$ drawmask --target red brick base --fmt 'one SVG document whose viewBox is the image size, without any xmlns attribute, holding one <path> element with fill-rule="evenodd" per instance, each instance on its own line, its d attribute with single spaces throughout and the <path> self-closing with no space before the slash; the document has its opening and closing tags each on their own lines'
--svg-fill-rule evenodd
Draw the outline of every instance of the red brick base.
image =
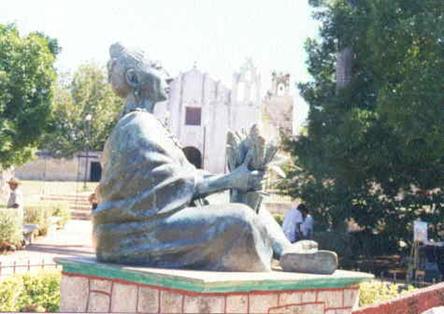
<svg viewBox="0 0 444 314">
<path fill-rule="evenodd" d="M 160 287 L 137 284 L 133 282 L 95 277 L 69 273 L 64 273 L 61 286 L 62 293 L 61 312 L 120 312 L 143 313 L 264 313 L 275 314 L 280 313 L 317 314 L 350 314 L 358 299 L 358 287 L 354 286 L 346 288 L 326 289 L 316 289 L 289 291 L 254 291 L 242 293 L 199 293 Z"/>
</svg>

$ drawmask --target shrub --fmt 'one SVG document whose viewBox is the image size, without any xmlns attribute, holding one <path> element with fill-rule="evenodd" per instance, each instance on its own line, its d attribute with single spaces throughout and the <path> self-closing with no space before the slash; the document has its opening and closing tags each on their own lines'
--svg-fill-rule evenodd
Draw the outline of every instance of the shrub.
<svg viewBox="0 0 444 314">
<path fill-rule="evenodd" d="M 22 311 L 44 311 L 55 312 L 59 310 L 60 296 L 60 284 L 61 276 L 60 272 L 53 272 L 43 272 L 36 274 L 15 275 L 0 282 L 0 312 L 9 311 L 13 312 Z"/>
<path fill-rule="evenodd" d="M 58 311 L 60 300 L 60 288 L 61 274 L 58 272 L 45 272 L 38 274 L 26 274 L 22 276 L 24 291 L 20 296 L 18 304 L 19 310 L 30 309 L 37 310 L 42 307 L 45 311 L 54 312 Z"/>
<path fill-rule="evenodd" d="M 409 285 L 409 286 L 391 283 L 379 281 L 374 280 L 374 281 L 365 282 L 360 284 L 360 298 L 359 302 L 360 306 L 363 306 L 386 301 L 390 300 L 399 296 L 405 293 L 415 290 L 413 286 Z"/>
<path fill-rule="evenodd" d="M 0 248 L 13 245 L 16 246 L 20 246 L 23 239 L 22 228 L 22 224 L 23 222 L 20 215 L 17 213 L 18 209 L 0 209 Z"/>
<path fill-rule="evenodd" d="M 0 312 L 5 312 L 12 311 L 10 312 L 18 311 L 17 305 L 20 295 L 23 290 L 23 283 L 21 279 L 17 276 L 13 276 L 5 279 L 0 282 Z"/>
<path fill-rule="evenodd" d="M 50 222 L 49 218 L 52 216 L 56 216 L 61 218 L 59 222 L 57 223 L 59 227 L 63 227 L 70 218 L 70 212 L 69 207 L 67 203 L 45 202 L 37 202 L 39 203 L 26 204 L 25 209 L 25 222 L 32 224 L 39 224 L 39 235 L 47 235 L 48 229 Z"/>
<path fill-rule="evenodd" d="M 328 231 L 321 231 L 317 232 L 315 231 L 313 238 L 314 241 L 318 242 L 319 248 L 325 250 L 331 250 L 336 252 L 342 260 L 345 259 L 353 258 L 355 253 L 351 250 L 350 245 L 350 236 L 347 234 L 338 232 Z"/>
<path fill-rule="evenodd" d="M 49 218 L 52 213 L 52 208 L 43 203 L 38 203 L 34 204 L 25 204 L 25 223 L 32 224 L 36 224 L 39 226 L 39 230 L 38 235 L 46 235 L 48 231 L 49 225 Z"/>
<path fill-rule="evenodd" d="M 52 216 L 56 216 L 62 219 L 58 222 L 58 227 L 62 228 L 65 226 L 66 222 L 70 220 L 71 216 L 69 206 L 67 203 L 53 203 L 52 206 Z"/>
</svg>

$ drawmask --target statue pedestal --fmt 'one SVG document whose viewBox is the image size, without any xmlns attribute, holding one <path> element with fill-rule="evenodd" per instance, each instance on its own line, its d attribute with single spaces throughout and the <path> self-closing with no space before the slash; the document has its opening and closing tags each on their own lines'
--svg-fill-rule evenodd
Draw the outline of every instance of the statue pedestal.
<svg viewBox="0 0 444 314">
<path fill-rule="evenodd" d="M 357 284 L 374 276 L 368 274 L 338 270 L 332 275 L 316 275 L 276 271 L 267 273 L 240 273 L 158 269 L 142 267 L 131 267 L 99 263 L 92 259 L 80 258 L 60 258 L 56 261 L 63 266 L 63 274 L 61 286 L 61 312 L 99 312 L 164 313 L 306 313 L 314 314 L 321 313 L 350 313 L 359 300 Z"/>
</svg>

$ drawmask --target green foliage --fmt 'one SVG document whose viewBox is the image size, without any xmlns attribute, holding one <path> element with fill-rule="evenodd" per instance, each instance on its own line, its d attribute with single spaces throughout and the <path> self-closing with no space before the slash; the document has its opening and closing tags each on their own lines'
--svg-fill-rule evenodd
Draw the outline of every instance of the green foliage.
<svg viewBox="0 0 444 314">
<path fill-rule="evenodd" d="M 71 216 L 69 205 L 66 203 L 61 202 L 59 203 L 52 203 L 51 206 L 52 210 L 51 211 L 51 216 L 55 216 L 60 218 L 60 222 L 59 220 L 58 225 L 62 229 L 69 220 L 70 220 Z"/>
<path fill-rule="evenodd" d="M 33 224 L 37 224 L 39 227 L 39 235 L 46 235 L 50 224 L 50 217 L 55 216 L 62 218 L 58 222 L 59 227 L 63 227 L 70 218 L 70 212 L 68 204 L 64 203 L 46 202 L 39 202 L 37 203 L 26 204 L 25 213 L 25 223 Z"/>
<path fill-rule="evenodd" d="M 47 235 L 50 222 L 49 219 L 52 215 L 52 208 L 45 203 L 37 203 L 35 204 L 26 204 L 25 211 L 25 215 L 24 217 L 25 223 L 32 224 L 37 224 L 39 228 L 37 233 L 40 235 Z"/>
<path fill-rule="evenodd" d="M 53 112 L 52 127 L 51 131 L 45 139 L 45 143 L 42 147 L 54 155 L 60 157 L 70 157 L 75 153 L 86 150 L 84 149 L 101 151 L 108 136 L 117 119 L 119 112 L 121 111 L 122 103 L 121 99 L 115 95 L 107 81 L 107 75 L 105 69 L 93 64 L 86 64 L 81 66 L 74 74 L 70 83 L 59 82 L 55 95 L 55 107 Z M 90 123 L 85 119 L 89 114 L 92 117 Z"/>
<path fill-rule="evenodd" d="M 55 56 L 58 51 L 57 42 L 39 33 L 31 33 L 22 38 L 14 25 L 0 25 L 0 168 L 7 168 L 12 165 L 26 162 L 32 155 L 46 129 L 51 110 L 53 93 L 53 84 L 56 78 L 54 67 Z"/>
<path fill-rule="evenodd" d="M 57 312 L 59 308 L 60 298 L 60 288 L 61 274 L 58 272 L 43 272 L 37 275 L 31 274 L 26 274 L 22 276 L 24 291 L 20 296 L 18 305 L 20 310 L 28 308 L 36 308 L 40 307 L 49 312 Z"/>
<path fill-rule="evenodd" d="M 378 281 L 368 281 L 360 284 L 360 294 L 359 305 L 363 306 L 377 303 L 391 300 L 401 295 L 416 290 L 412 285 L 406 286 L 397 284 Z"/>
<path fill-rule="evenodd" d="M 21 215 L 19 215 L 17 209 L 13 209 L 7 208 L 9 209 L 0 209 L 0 248 L 6 245 L 20 246 L 23 240 Z"/>
<path fill-rule="evenodd" d="M 0 281 L 0 311 L 4 312 L 8 311 L 12 312 L 25 311 L 33 311 L 42 312 L 46 311 L 51 312 L 57 312 L 59 308 L 60 298 L 60 286 L 61 274 L 58 272 L 40 272 L 42 273 L 34 274 L 16 275 Z"/>
<path fill-rule="evenodd" d="M 299 85 L 301 93 L 310 106 L 307 133 L 301 135 L 295 140 L 287 140 L 286 147 L 293 157 L 294 165 L 288 172 L 288 178 L 281 187 L 285 193 L 301 198 L 313 209 L 318 229 L 340 232 L 346 231 L 344 221 L 352 218 L 368 233 L 381 235 L 387 243 L 396 244 L 400 239 L 408 243 L 412 238 L 412 221 L 419 217 L 437 226 L 444 220 L 443 206 L 444 202 L 444 87 L 444 2 L 433 0 L 366 0 L 354 1 L 355 6 L 351 7 L 348 0 L 312 1 L 316 8 L 315 15 L 321 23 L 320 38 L 307 40 L 308 69 L 314 80 Z M 353 62 L 351 82 L 347 87 L 337 90 L 336 86 L 335 69 L 337 55 L 345 46 L 353 50 Z"/>
<path fill-rule="evenodd" d="M 352 248 L 353 238 L 348 234 L 342 232 L 324 231 L 315 231 L 313 236 L 313 240 L 317 242 L 320 248 L 324 250 L 331 250 L 336 252 L 341 260 L 341 264 L 343 263 L 344 259 L 347 260 L 354 257 L 353 255 Z"/>
<path fill-rule="evenodd" d="M 0 281 L 0 312 L 9 312 L 18 311 L 17 303 L 23 290 L 23 282 L 19 276 L 13 276 Z"/>
</svg>

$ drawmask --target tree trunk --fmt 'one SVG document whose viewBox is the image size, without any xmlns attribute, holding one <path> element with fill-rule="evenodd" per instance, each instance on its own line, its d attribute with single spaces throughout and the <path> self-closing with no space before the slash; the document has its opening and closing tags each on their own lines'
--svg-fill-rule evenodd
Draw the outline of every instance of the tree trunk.
<svg viewBox="0 0 444 314">
<path fill-rule="evenodd" d="M 336 66 L 336 89 L 337 91 L 349 85 L 351 81 L 352 76 L 353 58 L 353 49 L 350 47 L 345 47 L 338 52 Z M 348 0 L 349 5 L 355 8 L 356 6 L 356 0 Z M 339 38 L 339 48 L 344 47 L 341 44 L 341 38 Z"/>
<path fill-rule="evenodd" d="M 351 81 L 352 74 L 353 58 L 353 51 L 351 47 L 346 47 L 339 52 L 337 57 L 336 68 L 336 86 L 337 90 L 341 89 L 349 85 Z"/>
</svg>

